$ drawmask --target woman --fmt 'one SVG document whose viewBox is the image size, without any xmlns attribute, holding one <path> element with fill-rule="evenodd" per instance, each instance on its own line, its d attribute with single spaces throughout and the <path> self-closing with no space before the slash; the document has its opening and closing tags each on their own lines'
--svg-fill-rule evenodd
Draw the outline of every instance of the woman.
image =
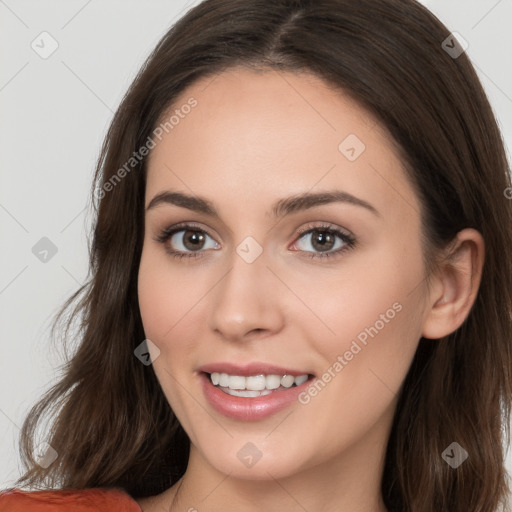
<svg viewBox="0 0 512 512">
<path fill-rule="evenodd" d="M 23 426 L 22 447 L 27 470 L 17 484 L 48 488 L 46 493 L 15 491 L 0 498 L 0 510 L 43 510 L 61 499 L 62 509 L 87 497 L 94 510 L 230 510 L 493 511 L 506 504 L 507 487 L 502 430 L 509 440 L 512 320 L 512 206 L 506 191 L 512 188 L 503 143 L 489 103 L 469 61 L 456 39 L 426 8 L 411 0 L 272 0 L 207 0 L 188 12 L 157 45 L 116 112 L 101 153 L 93 193 L 98 205 L 91 255 L 91 280 L 66 304 L 81 297 L 70 318 L 83 313 L 81 343 L 62 380 L 33 408 Z M 42 458 L 35 458 L 34 430 L 41 416 L 57 403 L 61 406 Z"/>
</svg>

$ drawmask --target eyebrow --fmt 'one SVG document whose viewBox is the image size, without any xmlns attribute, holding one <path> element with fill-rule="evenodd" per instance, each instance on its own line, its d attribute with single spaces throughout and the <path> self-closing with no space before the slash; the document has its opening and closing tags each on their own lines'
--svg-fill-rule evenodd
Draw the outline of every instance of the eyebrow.
<svg viewBox="0 0 512 512">
<path fill-rule="evenodd" d="M 315 193 L 305 193 L 292 196 L 278 200 L 272 207 L 271 213 L 274 218 L 278 218 L 293 213 L 309 209 L 318 206 L 331 203 L 341 202 L 365 208 L 377 216 L 381 214 L 369 203 L 346 192 L 339 190 L 330 191 Z M 163 191 L 154 196 L 145 210 L 148 211 L 162 204 L 171 204 L 194 211 L 203 213 L 216 218 L 220 218 L 219 213 L 211 201 L 199 196 L 192 196 L 181 192 L 169 191 Z"/>
</svg>

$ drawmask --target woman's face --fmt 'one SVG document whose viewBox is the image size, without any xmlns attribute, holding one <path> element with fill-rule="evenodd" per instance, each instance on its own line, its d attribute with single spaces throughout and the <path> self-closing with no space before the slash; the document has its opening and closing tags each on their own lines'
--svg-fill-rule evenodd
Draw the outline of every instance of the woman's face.
<svg viewBox="0 0 512 512">
<path fill-rule="evenodd" d="M 191 457 L 214 470 L 247 479 L 281 478 L 321 465 L 345 465 L 352 470 L 381 462 L 400 388 L 416 350 L 426 313 L 426 296 L 420 234 L 420 205 L 387 134 L 363 108 L 311 75 L 234 69 L 194 84 L 182 94 L 165 120 L 175 116 L 152 150 L 148 164 L 144 242 L 138 282 L 139 303 L 146 336 L 160 351 L 152 365 L 169 403 L 192 441 Z"/>
</svg>

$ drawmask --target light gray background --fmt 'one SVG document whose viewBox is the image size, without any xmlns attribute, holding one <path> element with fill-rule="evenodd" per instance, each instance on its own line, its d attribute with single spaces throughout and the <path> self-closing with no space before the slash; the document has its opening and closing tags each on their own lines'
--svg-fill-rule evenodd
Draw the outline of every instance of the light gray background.
<svg viewBox="0 0 512 512">
<path fill-rule="evenodd" d="M 170 0 L 165 1 L 89 0 L 0 0 L 0 98 L 2 113 L 0 119 L 1 171 L 0 206 L 1 246 L 0 284 L 1 340 L 0 377 L 0 488 L 12 485 L 20 472 L 17 450 L 19 428 L 28 409 L 56 378 L 59 355 L 50 351 L 48 326 L 53 315 L 64 301 L 86 279 L 88 259 L 86 237 L 91 221 L 86 209 L 93 170 L 106 129 L 124 93 L 147 55 L 171 24 L 198 1 Z M 469 43 L 467 52 L 475 66 L 497 115 L 510 154 L 512 139 L 512 68 L 510 61 L 512 46 L 512 2 L 508 0 L 424 0 L 425 4 L 453 31 L 459 32 Z M 43 60 L 30 46 L 44 30 L 51 34 L 59 46 L 49 58 Z M 43 237 L 47 237 L 57 246 L 57 253 L 44 264 L 32 252 L 32 247 Z M 512 459 L 509 455 L 507 466 L 512 473 Z"/>
</svg>

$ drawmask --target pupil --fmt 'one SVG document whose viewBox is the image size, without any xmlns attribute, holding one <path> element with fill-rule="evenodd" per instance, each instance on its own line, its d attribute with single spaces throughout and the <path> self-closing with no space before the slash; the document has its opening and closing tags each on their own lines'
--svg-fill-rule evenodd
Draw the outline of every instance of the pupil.
<svg viewBox="0 0 512 512">
<path fill-rule="evenodd" d="M 321 249 L 330 249 L 332 244 L 333 238 L 331 234 L 326 232 L 318 232 L 317 236 L 313 238 L 313 244 L 315 247 L 318 242 L 319 246 L 314 248 Z M 328 247 L 325 246 L 327 245 Z"/>
<path fill-rule="evenodd" d="M 204 236 L 200 233 L 195 231 L 189 231 L 186 233 L 191 233 L 191 235 L 185 237 L 185 247 L 186 245 L 188 249 L 197 249 L 200 245 L 200 243 L 204 240 Z M 191 247 L 188 247 L 186 243 L 191 242 Z"/>
</svg>

